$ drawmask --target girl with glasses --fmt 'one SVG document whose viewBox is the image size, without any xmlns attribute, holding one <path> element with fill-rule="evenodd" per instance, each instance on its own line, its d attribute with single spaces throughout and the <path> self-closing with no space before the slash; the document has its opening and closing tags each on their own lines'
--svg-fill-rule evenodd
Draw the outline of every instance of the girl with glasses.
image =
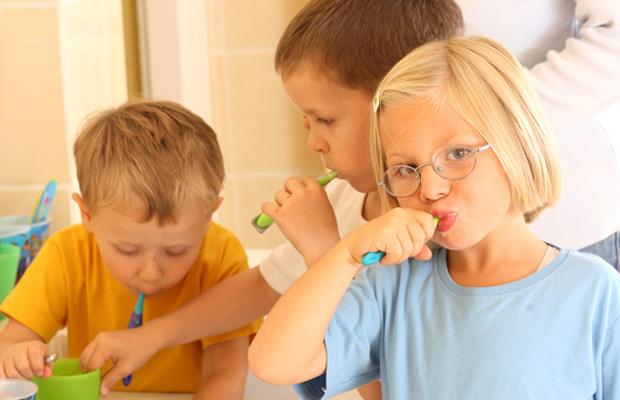
<svg viewBox="0 0 620 400">
<path fill-rule="evenodd" d="M 373 101 L 371 149 L 378 184 L 386 213 L 347 235 L 283 295 L 274 308 L 250 348 L 250 364 L 256 376 L 275 384 L 295 384 L 303 399 L 325 398 L 376 379 L 381 379 L 384 399 L 587 399 L 620 398 L 620 275 L 599 257 L 554 247 L 537 238 L 526 226 L 559 197 L 559 169 L 551 135 L 531 87 L 519 63 L 501 45 L 483 37 L 471 37 L 431 43 L 411 52 L 390 71 L 378 87 Z M 361 267 L 361 258 L 369 251 L 385 252 L 380 266 Z"/>
</svg>

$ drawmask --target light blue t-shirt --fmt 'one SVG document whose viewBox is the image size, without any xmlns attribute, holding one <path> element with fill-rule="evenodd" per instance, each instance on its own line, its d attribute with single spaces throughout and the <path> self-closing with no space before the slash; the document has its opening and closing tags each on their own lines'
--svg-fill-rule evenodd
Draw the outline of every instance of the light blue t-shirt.
<svg viewBox="0 0 620 400">
<path fill-rule="evenodd" d="M 304 399 L 326 398 L 381 378 L 384 400 L 430 399 L 435 400 L 478 400 L 579 399 L 620 400 L 620 274 L 596 256 L 563 249 L 550 264 L 538 272 L 518 281 L 491 287 L 462 287 L 455 283 L 448 273 L 445 250 L 436 250 L 431 261 L 423 262 L 409 260 L 397 266 L 373 266 L 359 273 L 341 301 L 326 334 L 327 368 L 325 375 L 295 387 Z"/>
</svg>

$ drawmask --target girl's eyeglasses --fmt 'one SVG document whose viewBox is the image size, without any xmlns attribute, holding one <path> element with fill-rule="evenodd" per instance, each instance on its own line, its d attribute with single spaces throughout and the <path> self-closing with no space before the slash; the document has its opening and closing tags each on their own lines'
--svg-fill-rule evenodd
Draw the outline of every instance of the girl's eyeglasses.
<svg viewBox="0 0 620 400">
<path fill-rule="evenodd" d="M 420 186 L 421 180 L 421 176 L 419 170 L 427 165 L 431 165 L 434 171 L 440 176 L 445 179 L 452 180 L 459 180 L 464 178 L 472 172 L 476 164 L 477 154 L 492 147 L 488 143 L 479 147 L 472 147 L 461 145 L 448 146 L 441 149 L 433 158 L 433 160 L 422 164 L 418 166 L 407 164 L 402 164 L 393 166 L 387 169 L 382 178 L 378 183 L 378 187 L 382 187 L 391 195 L 395 197 L 406 197 L 411 195 L 417 191 Z"/>
</svg>

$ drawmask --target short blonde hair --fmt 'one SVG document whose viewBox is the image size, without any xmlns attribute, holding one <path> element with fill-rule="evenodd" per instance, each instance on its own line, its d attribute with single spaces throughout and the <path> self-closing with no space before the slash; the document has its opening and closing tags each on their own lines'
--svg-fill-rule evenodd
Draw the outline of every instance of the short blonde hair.
<svg viewBox="0 0 620 400">
<path fill-rule="evenodd" d="M 533 88 L 520 64 L 510 52 L 493 40 L 479 36 L 466 38 L 454 38 L 427 44 L 413 51 L 398 63 L 387 75 L 380 84 L 373 100 L 371 151 L 377 181 L 386 169 L 386 162 L 380 135 L 381 110 L 391 106 L 429 100 L 438 105 L 443 101 L 447 101 L 457 113 L 477 130 L 486 142 L 490 143 L 508 178 L 511 190 L 512 207 L 522 212 L 527 223 L 534 220 L 542 210 L 550 206 L 557 200 L 560 190 L 560 174 L 559 163 L 550 129 L 544 117 Z M 389 208 L 398 203 L 387 192 L 381 191 L 384 207 Z"/>
<path fill-rule="evenodd" d="M 106 206 L 121 207 L 133 205 L 144 207 L 143 221 L 156 217 L 162 225 L 173 220 L 179 207 L 189 199 L 207 207 L 215 204 L 222 187 L 224 176 L 223 159 L 214 130 L 201 118 L 177 103 L 163 101 L 133 101 L 94 115 L 86 121 L 74 145 L 74 152 L 80 189 L 89 211 L 94 213 L 97 208 Z"/>
</svg>

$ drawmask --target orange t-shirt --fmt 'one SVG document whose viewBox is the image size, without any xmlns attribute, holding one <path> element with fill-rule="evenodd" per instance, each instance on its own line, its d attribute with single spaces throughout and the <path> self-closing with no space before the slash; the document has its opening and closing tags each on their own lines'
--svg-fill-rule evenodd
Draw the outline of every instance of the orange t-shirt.
<svg viewBox="0 0 620 400">
<path fill-rule="evenodd" d="M 137 297 L 111 275 L 100 254 L 94 235 L 89 233 L 80 225 L 73 225 L 58 232 L 50 237 L 15 288 L 0 307 L 2 313 L 32 329 L 46 341 L 50 340 L 58 330 L 67 327 L 69 357 L 79 357 L 83 349 L 102 331 L 126 329 Z M 143 313 L 144 322 L 172 312 L 221 280 L 248 269 L 247 257 L 239 241 L 231 232 L 213 222 L 204 238 L 198 258 L 182 281 L 160 296 L 145 299 Z M 114 390 L 165 392 L 195 392 L 201 381 L 202 350 L 209 345 L 256 333 L 260 325 L 260 320 L 242 328 L 217 337 L 207 337 L 198 342 L 159 351 L 143 368 L 133 374 L 132 384 L 125 388 L 120 382 Z"/>
</svg>

